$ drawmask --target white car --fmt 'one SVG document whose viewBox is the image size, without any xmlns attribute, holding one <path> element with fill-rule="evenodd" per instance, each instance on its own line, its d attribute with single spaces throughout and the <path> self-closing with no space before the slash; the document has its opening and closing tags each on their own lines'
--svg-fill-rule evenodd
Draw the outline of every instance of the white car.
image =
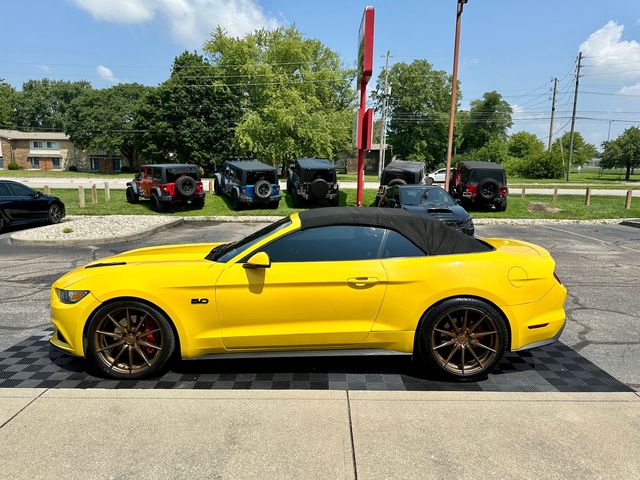
<svg viewBox="0 0 640 480">
<path fill-rule="evenodd" d="M 444 183 L 445 181 L 446 172 L 446 168 L 442 168 L 428 174 L 428 177 L 432 178 L 434 183 Z M 451 175 L 453 175 L 454 169 L 451 169 Z"/>
</svg>

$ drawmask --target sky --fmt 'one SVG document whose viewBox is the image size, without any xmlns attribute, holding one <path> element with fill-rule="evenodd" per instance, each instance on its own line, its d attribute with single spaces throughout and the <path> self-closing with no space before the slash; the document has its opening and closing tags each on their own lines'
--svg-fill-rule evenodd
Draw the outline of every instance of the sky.
<svg viewBox="0 0 640 480">
<path fill-rule="evenodd" d="M 383 68 L 387 50 L 391 52 L 390 63 L 426 58 L 438 69 L 452 72 L 456 0 L 321 0 L 2 0 L 0 13 L 0 76 L 17 88 L 27 79 L 46 78 L 89 81 L 98 89 L 122 82 L 137 82 L 154 86 L 167 79 L 173 58 L 185 50 L 199 50 L 217 24 L 233 35 L 241 36 L 258 28 L 271 28 L 293 24 L 309 38 L 316 38 L 338 53 L 347 67 L 355 65 L 358 29 L 365 5 L 375 6 L 374 75 L 369 87 L 375 86 L 375 76 Z M 513 106 L 514 131 L 527 130 L 548 141 L 552 78 L 559 78 L 559 88 L 554 137 L 568 131 L 572 105 L 577 53 L 583 53 L 576 128 L 596 146 L 609 137 L 614 138 L 627 127 L 640 124 L 640 1 L 630 0 L 469 0 L 463 12 L 459 72 L 463 109 L 487 91 L 496 90 Z"/>
</svg>

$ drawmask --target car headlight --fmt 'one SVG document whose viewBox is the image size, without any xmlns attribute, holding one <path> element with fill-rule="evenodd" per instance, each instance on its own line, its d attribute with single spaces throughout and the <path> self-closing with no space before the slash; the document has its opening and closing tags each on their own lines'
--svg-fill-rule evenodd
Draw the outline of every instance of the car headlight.
<svg viewBox="0 0 640 480">
<path fill-rule="evenodd" d="M 65 290 L 56 288 L 56 292 L 59 300 L 63 303 L 68 304 L 75 304 L 87 295 L 90 291 L 82 290 Z"/>
</svg>

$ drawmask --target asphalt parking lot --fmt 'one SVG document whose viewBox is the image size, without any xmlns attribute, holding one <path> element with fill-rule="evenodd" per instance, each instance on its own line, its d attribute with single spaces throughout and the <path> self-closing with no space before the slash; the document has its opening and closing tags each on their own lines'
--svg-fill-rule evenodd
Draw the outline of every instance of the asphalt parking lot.
<svg viewBox="0 0 640 480">
<path fill-rule="evenodd" d="M 610 383 L 618 380 L 636 391 L 640 391 L 640 295 L 640 229 L 616 225 L 505 226 L 477 227 L 477 235 L 518 238 L 540 244 L 550 250 L 557 262 L 557 272 L 569 291 L 567 303 L 568 323 L 560 341 L 569 348 L 556 352 L 554 363 L 563 364 L 563 358 L 572 364 L 579 364 L 583 358 L 583 370 L 592 371 L 591 364 L 599 368 L 598 374 Z M 28 247 L 9 244 L 9 233 L 0 234 L 0 350 L 9 349 L 31 353 L 47 347 L 42 332 L 48 328 L 49 286 L 58 276 L 79 265 L 114 253 L 139 247 L 171 243 L 212 242 L 238 239 L 258 228 L 261 224 L 191 223 L 153 235 L 143 241 L 99 247 Z M 383 363 L 369 364 L 364 371 L 357 362 L 352 365 L 361 376 L 389 373 Z M 324 377 L 316 377 L 322 384 L 331 382 L 331 363 L 306 365 L 317 374 L 328 374 Z M 198 382 L 190 377 L 202 374 L 203 366 L 173 376 L 172 382 Z M 527 374 L 517 378 L 525 391 L 532 390 L 525 383 L 539 381 L 538 377 Z M 233 383 L 220 383 L 215 388 L 246 388 L 246 384 L 234 385 L 243 379 L 225 377 Z M 534 355 L 532 364 L 545 364 L 544 358 L 553 358 L 554 354 L 547 353 L 542 360 Z M 310 375 L 299 388 L 312 388 Z M 248 373 L 246 364 L 236 364 L 241 373 Z M 337 383 L 340 388 L 354 388 L 346 381 Z M 225 374 L 234 369 L 233 364 L 225 363 Z M 211 379 L 205 379 L 199 388 L 211 386 Z M 295 388 L 292 375 L 287 388 Z M 430 384 L 417 389 L 430 389 Z M 254 372 L 251 382 L 259 375 Z M 278 382 L 272 376 L 268 381 Z"/>
</svg>

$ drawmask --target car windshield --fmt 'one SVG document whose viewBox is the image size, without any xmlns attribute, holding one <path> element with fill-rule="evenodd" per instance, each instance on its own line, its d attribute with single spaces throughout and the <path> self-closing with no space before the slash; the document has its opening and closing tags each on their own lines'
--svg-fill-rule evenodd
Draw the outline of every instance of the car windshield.
<svg viewBox="0 0 640 480">
<path fill-rule="evenodd" d="M 286 217 L 259 230 L 239 241 L 234 243 L 230 243 L 219 245 L 210 251 L 206 259 L 221 263 L 225 263 L 250 247 L 256 244 L 271 234 L 285 228 L 291 224 L 290 218 Z"/>
<path fill-rule="evenodd" d="M 258 181 L 264 179 L 268 181 L 272 184 L 277 183 L 276 175 L 275 171 L 250 171 L 246 173 L 246 185 L 253 185 Z"/>
<path fill-rule="evenodd" d="M 504 183 L 504 172 L 501 170 L 471 170 L 469 177 L 469 182 L 473 182 L 476 183 L 488 178 L 495 180 L 500 183 Z"/>
<path fill-rule="evenodd" d="M 443 189 L 438 187 L 434 188 L 405 188 L 401 189 L 401 199 L 403 205 L 439 205 L 452 206 L 456 204 L 452 199 Z"/>
</svg>

